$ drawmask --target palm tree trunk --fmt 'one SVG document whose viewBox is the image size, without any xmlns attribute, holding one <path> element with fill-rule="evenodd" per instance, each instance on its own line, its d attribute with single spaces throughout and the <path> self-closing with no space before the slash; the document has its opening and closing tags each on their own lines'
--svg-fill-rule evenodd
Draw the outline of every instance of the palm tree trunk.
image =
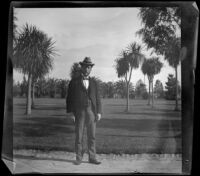
<svg viewBox="0 0 200 176">
<path fill-rule="evenodd" d="M 54 92 L 54 98 L 56 98 L 56 83 L 55 81 Z"/>
<path fill-rule="evenodd" d="M 23 86 L 22 95 L 26 94 L 25 95 L 26 98 L 28 95 L 27 89 L 26 86 Z M 23 74 L 23 84 L 25 84 L 26 80 L 25 74 Z M 25 87 L 25 88 L 24 89 L 24 87 Z"/>
<path fill-rule="evenodd" d="M 176 84 L 176 92 L 175 105 L 175 111 L 178 111 L 179 110 L 178 105 L 178 86 L 177 73 L 177 67 L 176 65 L 175 70 Z"/>
<path fill-rule="evenodd" d="M 154 101 L 154 95 L 153 82 L 153 78 L 151 83 L 152 85 L 152 107 L 153 109 Z"/>
<path fill-rule="evenodd" d="M 27 97 L 26 111 L 26 115 L 30 115 L 31 113 L 31 90 L 32 76 L 30 73 L 28 76 L 28 90 L 27 94 L 28 92 Z"/>
<path fill-rule="evenodd" d="M 32 90 L 32 103 L 31 108 L 34 108 L 35 106 L 34 102 L 35 100 L 35 83 L 33 83 Z"/>
<path fill-rule="evenodd" d="M 129 83 L 127 81 L 127 103 L 126 112 L 129 112 Z"/>
<path fill-rule="evenodd" d="M 149 78 L 149 90 L 148 101 L 148 105 L 150 105 L 150 89 L 151 83 Z"/>
</svg>

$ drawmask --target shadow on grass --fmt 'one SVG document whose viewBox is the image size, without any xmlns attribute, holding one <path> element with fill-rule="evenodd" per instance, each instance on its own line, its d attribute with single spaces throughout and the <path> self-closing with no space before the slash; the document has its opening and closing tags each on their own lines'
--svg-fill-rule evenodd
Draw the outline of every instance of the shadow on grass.
<svg viewBox="0 0 200 176">
<path fill-rule="evenodd" d="M 110 117 L 114 119 L 107 119 L 103 117 L 101 121 L 97 123 L 97 127 L 102 132 L 97 135 L 102 135 L 102 139 L 100 141 L 101 146 L 97 146 L 99 153 L 129 153 L 131 154 L 144 152 L 153 153 L 163 153 L 167 152 L 172 153 L 181 152 L 181 120 L 173 119 L 175 117 L 179 117 L 178 113 L 170 110 L 152 109 L 135 109 L 138 111 L 130 113 L 130 119 L 123 119 L 124 112 L 117 112 L 119 109 L 117 104 L 114 112 L 110 112 L 113 110 L 108 108 L 109 115 L 112 114 Z M 66 111 L 64 106 L 44 105 L 36 106 L 30 118 L 26 118 L 22 113 L 21 109 L 24 104 L 20 104 L 16 109 L 16 116 L 14 123 L 14 127 L 15 147 L 17 149 L 36 149 L 40 150 L 43 149 L 45 150 L 74 151 L 74 123 L 62 113 Z M 131 116 L 139 116 L 156 117 L 156 119 L 131 119 Z M 127 131 L 125 135 L 121 134 L 121 130 Z M 158 118 L 166 117 L 166 120 L 160 119 Z M 120 119 L 114 117 L 116 116 L 120 117 Z"/>
<path fill-rule="evenodd" d="M 65 107 L 57 106 L 36 106 L 35 105 L 34 110 L 40 110 L 38 111 L 42 110 L 46 110 L 49 111 L 50 110 L 51 111 L 60 110 L 58 111 L 62 110 L 66 110 L 66 108 Z"/>
<path fill-rule="evenodd" d="M 180 120 L 151 120 L 107 119 L 103 119 L 96 125 L 102 132 L 97 134 L 97 140 L 100 140 L 100 145 L 97 146 L 98 152 L 103 153 L 143 153 L 141 152 L 150 153 L 181 153 L 181 145 L 180 141 L 181 139 L 180 132 L 181 128 L 181 124 Z M 14 136 L 17 140 L 14 146 L 15 149 L 31 149 L 49 151 L 54 150 L 65 151 L 69 151 L 74 152 L 74 125 L 70 119 L 55 117 L 33 117 L 29 119 L 24 119 L 15 123 L 14 126 Z M 120 129 L 129 130 L 125 135 L 120 134 Z M 145 132 L 146 130 L 147 134 L 141 135 L 140 133 Z M 151 135 L 153 131 L 156 135 Z M 108 131 L 113 130 L 111 133 Z"/>
<path fill-rule="evenodd" d="M 33 137 L 41 137 L 54 135 L 62 133 L 70 134 L 68 133 L 74 133 L 74 126 L 73 122 L 69 119 L 65 118 L 53 117 L 47 118 L 49 117 L 43 118 L 45 117 L 32 117 L 28 119 L 26 118 L 20 119 L 22 120 L 15 123 L 14 124 L 14 136 L 18 136 Z"/>
<path fill-rule="evenodd" d="M 74 133 L 74 124 L 71 119 L 58 117 L 54 117 L 50 116 L 52 117 L 32 117 L 28 119 L 24 118 L 14 123 L 14 135 L 17 136 L 21 135 L 27 137 L 41 137 L 46 136 L 57 135 L 61 133 L 65 134 L 69 134 Z M 146 131 L 147 132 L 153 131 L 157 131 L 158 134 L 162 134 L 162 130 L 163 131 L 167 131 L 171 130 L 176 131 L 180 131 L 181 129 L 181 121 L 179 120 L 172 120 L 174 121 L 166 120 L 162 120 L 144 119 L 140 120 L 128 119 L 102 119 L 101 121 L 97 123 L 97 127 L 100 128 L 107 130 L 105 129 L 114 129 L 116 130 L 116 134 L 118 134 L 118 129 L 133 131 L 142 132 Z"/>
<path fill-rule="evenodd" d="M 121 135 L 117 134 L 119 135 L 109 134 L 110 135 L 104 134 L 99 134 L 102 136 L 108 136 L 119 137 L 123 137 L 138 138 L 180 138 L 181 136 L 181 134 L 171 135 L 166 135 L 166 134 L 161 136 L 155 135 Z"/>
<path fill-rule="evenodd" d="M 18 102 L 17 104 L 13 104 L 13 106 L 21 106 L 25 107 L 27 105 L 24 103 L 20 103 Z"/>
<path fill-rule="evenodd" d="M 169 126 L 172 122 L 173 124 L 173 130 L 177 130 L 175 131 L 181 130 L 181 121 L 179 120 L 172 120 L 174 121 L 167 120 L 163 120 L 145 119 L 138 120 L 136 119 L 103 119 L 96 125 L 100 128 L 106 128 L 119 129 L 123 129 L 133 131 L 143 132 L 144 131 L 155 131 L 155 130 L 159 132 L 161 130 L 169 130 Z"/>
<path fill-rule="evenodd" d="M 140 108 L 147 107 L 151 107 L 147 104 L 149 103 L 140 103 L 138 104 L 134 103 L 129 106 L 131 107 L 142 107 Z M 117 107 L 126 107 L 127 105 L 123 103 L 119 104 L 105 104 L 106 106 Z M 173 106 L 173 104 L 167 103 L 163 104 L 160 105 L 164 106 Z M 156 106 L 155 104 L 154 106 Z"/>
<path fill-rule="evenodd" d="M 123 112 L 112 112 L 112 114 L 116 114 L 129 115 L 138 116 L 136 115 L 145 116 L 159 117 L 162 118 L 160 117 L 170 118 L 172 121 L 174 116 L 174 118 L 181 117 L 181 114 L 178 112 L 177 112 L 170 110 L 164 110 L 156 109 L 156 112 L 155 113 L 145 112 L 144 111 L 138 112 L 127 112 L 129 113 Z"/>
</svg>

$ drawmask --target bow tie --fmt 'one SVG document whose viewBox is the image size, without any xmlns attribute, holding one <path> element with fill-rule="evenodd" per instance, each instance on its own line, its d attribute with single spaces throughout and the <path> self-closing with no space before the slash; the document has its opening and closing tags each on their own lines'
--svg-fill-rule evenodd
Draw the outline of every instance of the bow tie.
<svg viewBox="0 0 200 176">
<path fill-rule="evenodd" d="M 83 80 L 89 80 L 89 77 L 83 77 Z"/>
</svg>

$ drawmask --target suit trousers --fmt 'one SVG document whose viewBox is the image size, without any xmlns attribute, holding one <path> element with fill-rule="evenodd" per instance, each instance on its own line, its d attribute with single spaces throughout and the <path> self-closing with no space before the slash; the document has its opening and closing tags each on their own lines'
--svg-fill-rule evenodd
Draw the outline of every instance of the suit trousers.
<svg viewBox="0 0 200 176">
<path fill-rule="evenodd" d="M 78 160 L 82 160 L 83 154 L 83 143 L 84 131 L 84 127 L 86 127 L 87 131 L 87 137 L 88 151 L 89 159 L 96 159 L 96 154 L 95 137 L 96 125 L 95 116 L 92 110 L 91 105 L 90 105 L 82 109 L 75 113 L 75 133 L 76 137 L 75 141 L 75 145 L 76 159 Z"/>
</svg>

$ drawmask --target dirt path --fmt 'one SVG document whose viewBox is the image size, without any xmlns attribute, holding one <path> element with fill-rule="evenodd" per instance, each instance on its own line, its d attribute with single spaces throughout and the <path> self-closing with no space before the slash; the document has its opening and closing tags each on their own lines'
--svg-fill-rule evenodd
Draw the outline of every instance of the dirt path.
<svg viewBox="0 0 200 176">
<path fill-rule="evenodd" d="M 181 174 L 181 155 L 167 154 L 162 155 L 152 154 L 123 155 L 103 154 L 97 155 L 98 160 L 102 162 L 100 165 L 93 165 L 88 163 L 87 158 L 88 157 L 85 153 L 83 160 L 83 163 L 80 165 L 74 165 L 75 157 L 74 153 L 64 152 L 43 152 L 31 150 L 15 150 L 14 153 L 14 165 L 10 162 L 4 160 L 9 168 L 14 173 L 31 173 L 35 172 L 40 173 L 177 173 Z"/>
</svg>

